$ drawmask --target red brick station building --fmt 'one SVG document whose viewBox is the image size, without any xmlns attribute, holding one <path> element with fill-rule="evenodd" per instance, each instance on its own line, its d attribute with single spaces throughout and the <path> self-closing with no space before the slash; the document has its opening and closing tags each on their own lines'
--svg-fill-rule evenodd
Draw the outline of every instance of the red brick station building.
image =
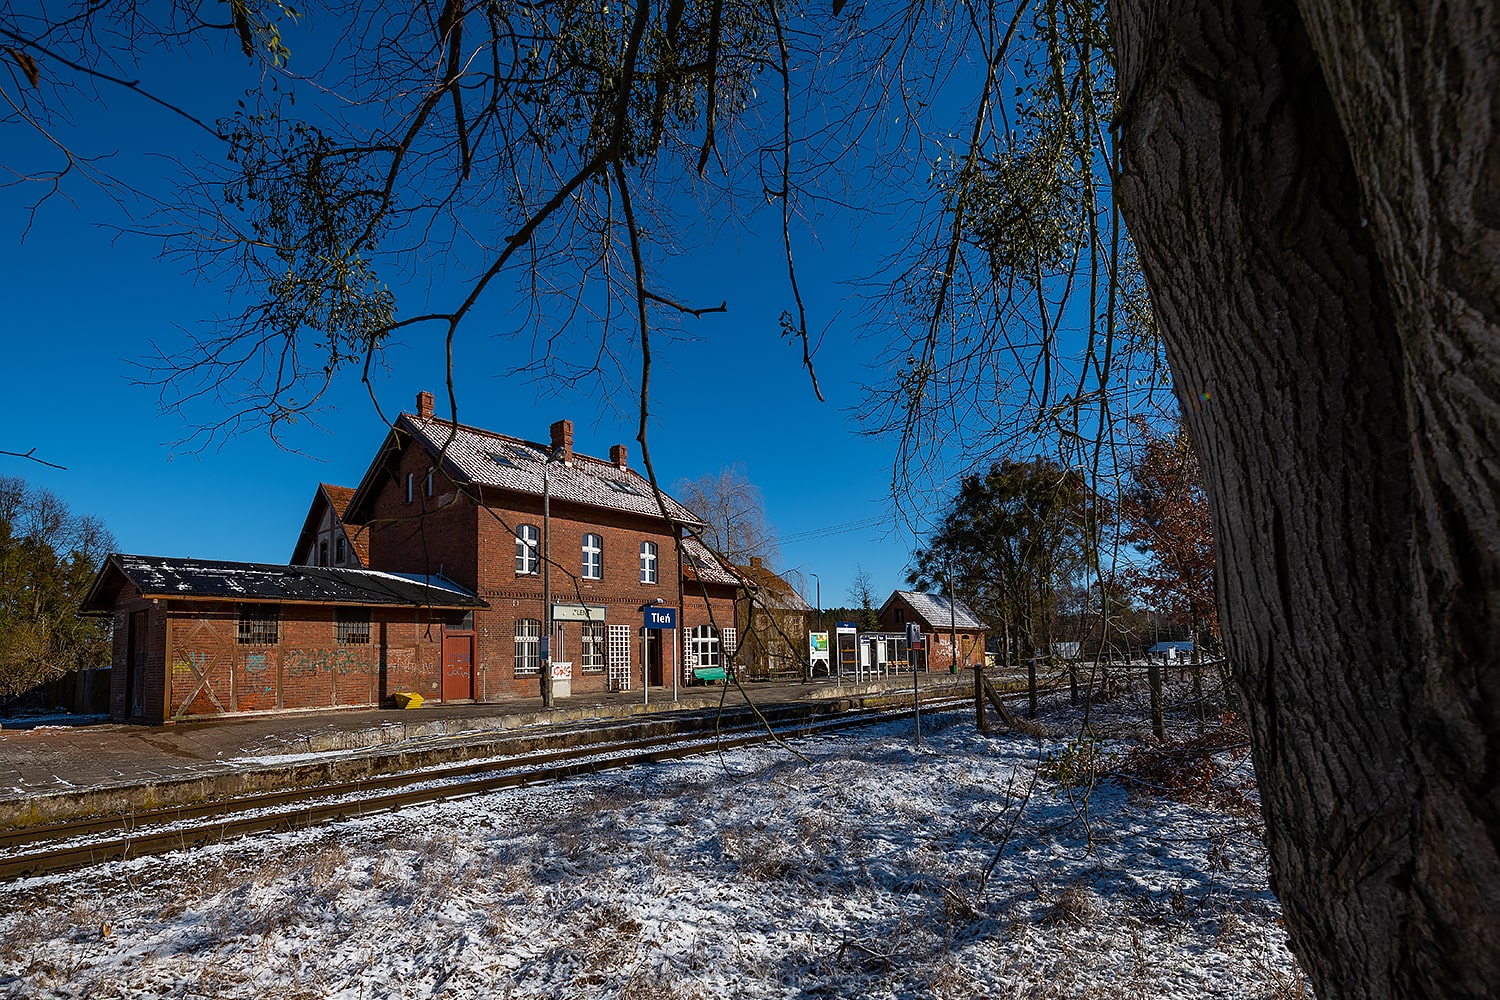
<svg viewBox="0 0 1500 1000">
<path fill-rule="evenodd" d="M 532 442 L 438 419 L 430 392 L 418 396 L 416 414 L 401 413 L 355 489 L 320 484 L 287 566 L 112 555 L 94 580 L 83 610 L 114 617 L 111 715 L 118 720 L 151 723 L 239 714 L 392 704 L 401 691 L 439 702 L 496 701 L 540 694 L 545 624 L 550 584 L 552 674 L 557 695 L 652 687 L 687 682 L 694 668 L 722 666 L 734 652 L 736 577 L 688 533 L 701 521 L 628 466 L 626 447 L 614 445 L 607 460 L 576 454 L 571 421 L 553 423 L 548 444 Z M 643 629 L 644 608 L 655 605 L 678 609 L 677 629 Z"/>
</svg>

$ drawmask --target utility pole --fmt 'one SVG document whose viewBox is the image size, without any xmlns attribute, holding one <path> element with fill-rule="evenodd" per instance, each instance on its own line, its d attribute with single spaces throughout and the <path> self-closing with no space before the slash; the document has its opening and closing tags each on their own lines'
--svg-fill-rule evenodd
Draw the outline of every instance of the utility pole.
<svg viewBox="0 0 1500 1000">
<path fill-rule="evenodd" d="M 542 699 L 544 708 L 553 708 L 555 704 L 551 663 L 551 642 L 553 627 L 550 582 L 550 488 L 549 469 L 552 457 L 550 451 L 543 465 L 544 502 L 543 517 L 543 633 L 542 641 L 546 643 L 547 654 L 542 663 Z"/>
</svg>

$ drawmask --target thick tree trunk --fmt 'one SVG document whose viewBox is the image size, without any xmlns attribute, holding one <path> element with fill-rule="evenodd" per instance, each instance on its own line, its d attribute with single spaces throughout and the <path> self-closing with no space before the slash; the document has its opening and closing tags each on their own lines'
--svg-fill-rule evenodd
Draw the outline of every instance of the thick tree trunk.
<svg viewBox="0 0 1500 1000">
<path fill-rule="evenodd" d="M 1121 94 L 1119 199 L 1139 246 L 1213 507 L 1226 638 L 1251 726 L 1277 888 L 1298 954 L 1322 997 L 1481 997 L 1500 989 L 1500 471 L 1500 232 L 1500 57 L 1493 4 L 1439 5 L 1352 0 L 1301 13 L 1290 0 L 1113 0 Z"/>
</svg>

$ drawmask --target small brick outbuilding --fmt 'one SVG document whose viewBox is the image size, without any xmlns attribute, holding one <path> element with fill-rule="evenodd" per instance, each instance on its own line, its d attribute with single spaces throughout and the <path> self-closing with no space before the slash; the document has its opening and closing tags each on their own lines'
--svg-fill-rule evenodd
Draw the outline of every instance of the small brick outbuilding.
<svg viewBox="0 0 1500 1000">
<path fill-rule="evenodd" d="M 946 671 L 956 662 L 961 667 L 983 662 L 987 629 L 983 622 L 961 601 L 953 600 L 945 595 L 896 590 L 881 608 L 878 615 L 881 630 L 889 632 L 902 632 L 908 623 L 916 623 L 927 644 L 926 668 L 931 671 Z"/>
<path fill-rule="evenodd" d="M 114 554 L 101 567 L 84 602 L 83 613 L 114 616 L 110 715 L 117 721 L 152 723 L 242 714 L 390 704 L 396 692 L 415 692 L 435 701 L 473 700 L 474 612 L 486 605 L 471 592 L 440 576 L 415 576 L 365 570 L 259 564 Z"/>
</svg>

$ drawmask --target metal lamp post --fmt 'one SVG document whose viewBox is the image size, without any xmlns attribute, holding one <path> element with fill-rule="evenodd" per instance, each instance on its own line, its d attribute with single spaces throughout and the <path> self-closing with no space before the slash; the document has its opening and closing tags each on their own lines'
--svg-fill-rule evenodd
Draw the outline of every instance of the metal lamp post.
<svg viewBox="0 0 1500 1000">
<path fill-rule="evenodd" d="M 551 642 L 553 630 L 553 617 L 550 586 L 550 484 L 549 469 L 553 456 L 550 452 L 544 461 L 542 474 L 544 490 L 542 554 L 543 572 L 543 638 L 547 644 L 547 655 L 542 662 L 542 692 L 543 708 L 555 707 L 555 699 L 551 663 Z"/>
</svg>

